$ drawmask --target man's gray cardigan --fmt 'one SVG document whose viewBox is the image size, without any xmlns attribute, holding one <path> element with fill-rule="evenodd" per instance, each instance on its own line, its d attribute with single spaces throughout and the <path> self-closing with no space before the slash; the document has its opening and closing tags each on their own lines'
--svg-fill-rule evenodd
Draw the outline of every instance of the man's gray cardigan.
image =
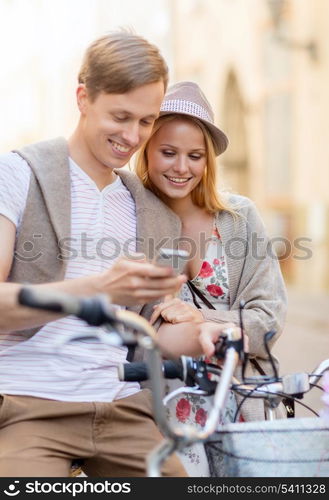
<svg viewBox="0 0 329 500">
<path fill-rule="evenodd" d="M 53 140 L 41 142 L 27 146 L 15 152 L 24 158 L 31 168 L 32 172 L 26 206 L 16 242 L 14 259 L 8 281 L 19 283 L 34 284 L 51 282 L 64 280 L 68 257 L 65 253 L 67 238 L 71 238 L 71 189 L 67 142 L 62 137 Z M 136 205 L 137 233 L 137 240 L 136 251 L 145 253 L 148 258 L 152 259 L 155 253 L 161 246 L 172 247 L 177 247 L 181 229 L 180 219 L 154 195 L 143 187 L 137 176 L 128 171 L 118 170 L 117 173 L 132 195 Z M 152 304 L 144 306 L 136 306 L 129 309 L 149 317 L 152 311 Z M 29 337 L 40 329 L 39 327 L 19 332 Z"/>
</svg>

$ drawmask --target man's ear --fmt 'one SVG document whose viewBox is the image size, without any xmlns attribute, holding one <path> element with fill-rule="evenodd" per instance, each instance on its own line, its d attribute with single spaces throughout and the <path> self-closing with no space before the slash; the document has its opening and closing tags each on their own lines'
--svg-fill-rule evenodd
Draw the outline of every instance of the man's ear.
<svg viewBox="0 0 329 500">
<path fill-rule="evenodd" d="M 85 84 L 82 83 L 78 85 L 76 92 L 77 102 L 79 110 L 81 114 L 85 114 L 88 106 L 88 101 L 89 101 L 88 97 L 88 93 Z"/>
</svg>

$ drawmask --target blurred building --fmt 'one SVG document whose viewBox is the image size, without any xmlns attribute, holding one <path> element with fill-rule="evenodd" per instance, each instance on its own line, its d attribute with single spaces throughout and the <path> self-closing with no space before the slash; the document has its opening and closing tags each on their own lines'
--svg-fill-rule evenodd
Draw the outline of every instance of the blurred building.
<svg viewBox="0 0 329 500">
<path fill-rule="evenodd" d="M 158 45 L 169 64 L 171 80 L 193 79 L 201 85 L 215 109 L 217 122 L 226 131 L 231 144 L 220 160 L 222 184 L 255 200 L 276 243 L 286 280 L 302 291 L 329 291 L 329 129 L 327 121 L 329 110 L 329 0 L 139 0 L 69 0 L 0 0 L 0 54 L 1 70 L 0 91 L 0 150 L 4 151 L 27 143 L 60 135 L 69 136 L 78 117 L 74 96 L 76 77 L 85 47 L 96 37 L 121 26 L 129 27 Z"/>
<path fill-rule="evenodd" d="M 172 80 L 194 79 L 201 85 L 215 109 L 218 124 L 224 129 L 230 139 L 230 146 L 220 159 L 221 173 L 221 184 L 234 191 L 250 196 L 260 208 L 281 259 L 281 264 L 287 282 L 308 293 L 329 290 L 329 122 L 329 2 L 325 0 L 179 0 L 170 0 L 175 72 Z"/>
<path fill-rule="evenodd" d="M 96 38 L 112 30 L 123 28 L 131 29 L 159 46 L 170 67 L 171 61 L 171 45 L 169 12 L 166 0 L 142 0 L 140 4 L 132 0 L 50 0 L 0 0 L 0 60 L 1 68 L 0 91 L 0 151 L 60 135 L 69 136 L 76 124 L 78 113 L 75 98 L 75 90 L 77 83 L 77 76 L 83 54 L 87 46 Z"/>
</svg>

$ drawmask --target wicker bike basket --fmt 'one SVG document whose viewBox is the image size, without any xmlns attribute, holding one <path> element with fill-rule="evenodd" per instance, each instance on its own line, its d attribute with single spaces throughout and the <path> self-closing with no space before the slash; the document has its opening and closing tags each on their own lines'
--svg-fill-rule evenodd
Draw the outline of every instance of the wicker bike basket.
<svg viewBox="0 0 329 500">
<path fill-rule="evenodd" d="M 220 430 L 213 434 L 205 444 L 205 448 L 210 468 L 210 476 L 215 477 L 329 477 L 329 423 L 323 418 L 307 418 L 279 419 L 278 420 L 225 424 Z"/>
</svg>

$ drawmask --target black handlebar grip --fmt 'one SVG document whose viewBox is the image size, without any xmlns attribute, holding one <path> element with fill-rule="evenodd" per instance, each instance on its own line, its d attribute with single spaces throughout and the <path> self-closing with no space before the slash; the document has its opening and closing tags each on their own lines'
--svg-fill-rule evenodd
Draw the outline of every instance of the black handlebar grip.
<svg viewBox="0 0 329 500">
<path fill-rule="evenodd" d="M 148 380 L 149 376 L 148 371 L 147 364 L 143 362 L 134 362 L 132 363 L 123 363 L 118 366 L 118 376 L 120 381 L 135 381 L 139 382 L 143 381 Z"/>
<path fill-rule="evenodd" d="M 149 373 L 147 364 L 144 362 L 134 362 L 130 363 L 123 363 L 118 366 L 118 375 L 120 381 L 135 381 L 139 382 L 144 381 L 149 379 Z M 178 378 L 183 380 L 183 367 L 181 361 L 172 361 L 168 360 L 163 362 L 162 368 L 164 377 L 169 379 L 173 379 Z"/>
<path fill-rule="evenodd" d="M 169 361 L 164 361 L 163 366 L 164 377 L 170 379 L 174 379 L 178 378 L 182 380 L 184 380 L 184 371 L 183 366 L 181 361 L 175 361 L 167 360 Z"/>
<path fill-rule="evenodd" d="M 73 314 L 78 310 L 77 300 L 65 295 L 54 291 L 38 290 L 32 289 L 28 287 L 23 287 L 19 292 L 18 296 L 18 300 L 19 304 L 33 308 L 41 309 L 53 312 L 70 312 Z M 67 297 L 69 297 L 69 301 L 68 302 Z"/>
<path fill-rule="evenodd" d="M 103 296 L 99 296 L 88 298 L 83 298 L 53 290 L 39 289 L 33 289 L 30 287 L 23 287 L 18 294 L 18 302 L 22 305 L 30 307 L 59 313 L 72 314 L 85 321 L 90 325 L 95 326 L 99 326 L 112 321 L 116 322 L 116 313 L 115 309 L 110 307 Z"/>
</svg>

